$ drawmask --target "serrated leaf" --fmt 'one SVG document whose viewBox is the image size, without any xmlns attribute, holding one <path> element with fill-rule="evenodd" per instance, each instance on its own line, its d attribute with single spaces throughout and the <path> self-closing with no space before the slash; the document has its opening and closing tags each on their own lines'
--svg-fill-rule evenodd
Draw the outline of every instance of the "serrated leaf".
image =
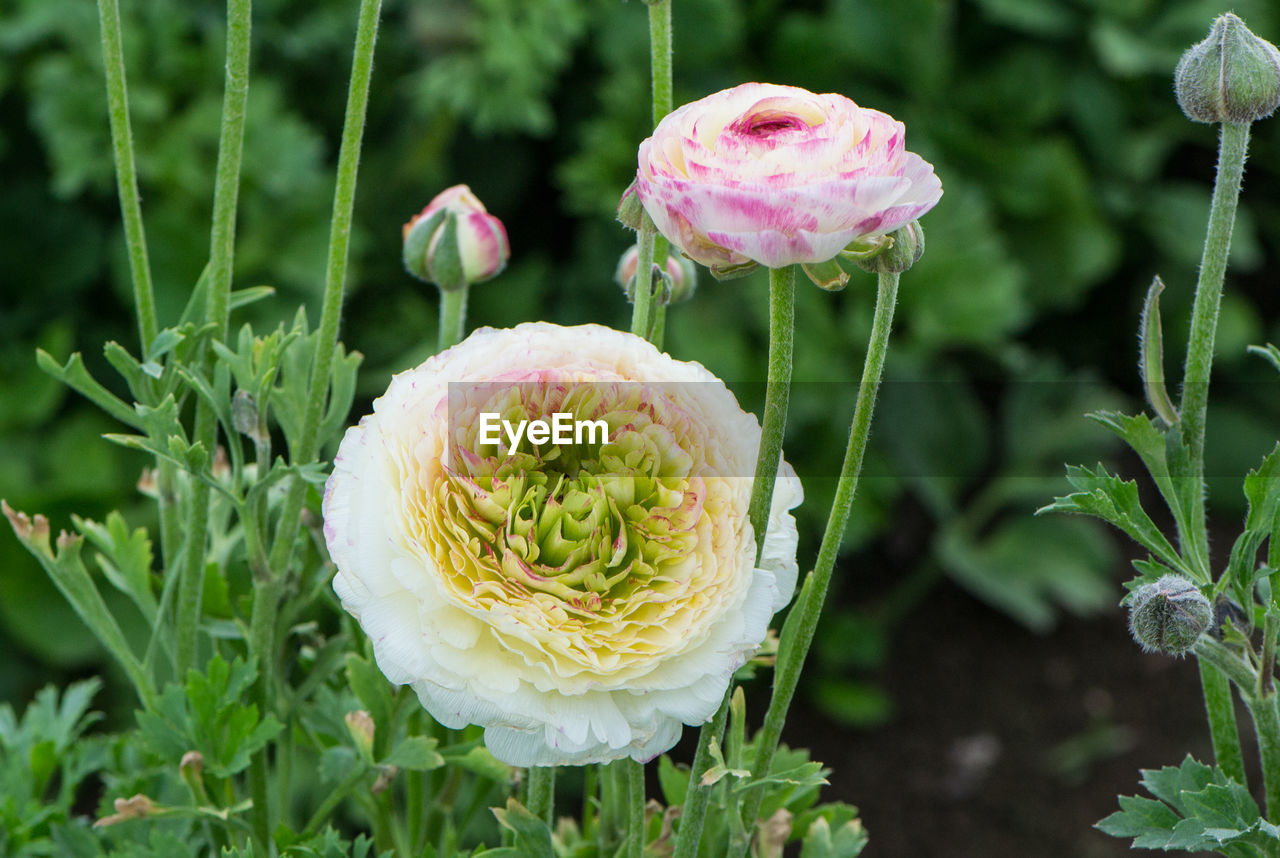
<svg viewBox="0 0 1280 858">
<path fill-rule="evenodd" d="M 1111 474 L 1100 463 L 1095 470 L 1079 467 L 1068 468 L 1068 479 L 1078 491 L 1070 495 L 1056 498 L 1053 503 L 1038 510 L 1037 515 L 1050 511 L 1089 515 L 1102 519 L 1122 530 L 1163 562 L 1191 578 L 1195 578 L 1177 552 L 1142 508 L 1136 482 L 1123 480 Z"/>
<path fill-rule="evenodd" d="M 800 858 L 853 858 L 861 853 L 869 839 L 868 834 L 859 821 L 855 819 L 844 823 L 833 832 L 826 818 L 818 817 L 810 827 L 804 838 L 800 853 Z"/>
<path fill-rule="evenodd" d="M 515 854 L 532 858 L 555 858 L 551 831 L 546 822 L 532 813 L 523 805 L 514 798 L 508 798 L 505 808 L 492 808 L 493 812 L 500 825 L 514 833 L 514 844 Z"/>
<path fill-rule="evenodd" d="M 439 752 L 449 765 L 458 767 L 499 783 L 508 783 L 513 779 L 514 768 L 497 759 L 485 746 L 476 742 L 458 746 L 452 746 L 440 749 Z"/>
<path fill-rule="evenodd" d="M 402 769 L 426 771 L 441 767 L 446 761 L 436 749 L 437 739 L 420 736 L 412 736 L 399 743 L 387 758 L 381 762 L 385 765 L 394 765 Z"/>
<path fill-rule="evenodd" d="M 1228 580 L 1249 582 L 1257 562 L 1257 553 L 1264 540 L 1271 536 L 1276 523 L 1277 510 L 1280 505 L 1280 443 L 1264 459 L 1257 469 L 1249 472 L 1245 477 L 1243 489 L 1248 505 L 1248 510 L 1243 531 L 1234 544 L 1227 565 Z"/>
</svg>

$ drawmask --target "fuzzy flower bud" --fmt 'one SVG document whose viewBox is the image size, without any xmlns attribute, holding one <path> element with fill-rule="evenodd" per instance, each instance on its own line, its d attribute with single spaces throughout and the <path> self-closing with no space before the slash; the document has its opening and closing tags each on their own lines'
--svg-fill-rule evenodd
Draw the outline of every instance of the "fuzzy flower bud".
<svg viewBox="0 0 1280 858">
<path fill-rule="evenodd" d="M 854 256 L 855 263 L 864 270 L 873 273 L 903 273 L 922 257 L 925 245 L 924 234 L 918 220 L 913 221 L 889 234 L 892 242 L 877 253 L 868 257 Z"/>
<path fill-rule="evenodd" d="M 1192 582 L 1180 575 L 1165 575 L 1156 581 L 1137 588 L 1130 596 L 1130 633 L 1146 652 L 1160 652 L 1171 655 L 1183 656 L 1210 625 L 1213 619 L 1213 609 L 1208 600 Z"/>
<path fill-rule="evenodd" d="M 668 255 L 665 268 L 667 291 L 669 295 L 659 296 L 660 303 L 678 303 L 691 299 L 696 289 L 696 266 L 685 257 Z M 638 264 L 639 252 L 639 245 L 634 245 L 620 257 L 615 273 L 615 281 L 626 293 L 628 301 L 634 302 L 636 269 Z"/>
<path fill-rule="evenodd" d="M 407 270 L 418 279 L 433 283 L 443 290 L 454 290 L 490 279 L 502 271 L 510 255 L 509 245 L 505 228 L 499 219 L 491 215 L 466 185 L 456 185 L 440 193 L 417 215 L 403 227 L 403 258 Z"/>
<path fill-rule="evenodd" d="M 1175 90 L 1179 106 L 1192 121 L 1210 123 L 1226 122 L 1245 124 L 1267 117 L 1280 105 L 1280 53 L 1275 46 L 1252 33 L 1240 18 L 1229 12 L 1216 19 L 1207 39 L 1189 48 L 1180 60 L 1175 73 Z"/>
</svg>

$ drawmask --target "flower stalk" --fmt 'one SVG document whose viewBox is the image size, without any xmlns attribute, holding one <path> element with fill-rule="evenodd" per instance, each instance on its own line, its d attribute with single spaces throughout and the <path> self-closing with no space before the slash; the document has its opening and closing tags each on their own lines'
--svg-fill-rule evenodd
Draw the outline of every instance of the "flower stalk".
<svg viewBox="0 0 1280 858">
<path fill-rule="evenodd" d="M 815 633 L 857 487 L 870 431 L 872 416 L 885 361 L 895 308 L 899 278 L 898 273 L 881 273 L 878 278 L 878 291 L 872 329 L 840 477 L 815 566 L 783 628 L 772 697 L 757 742 L 757 751 L 751 777 L 758 779 L 768 775 L 780 739 L 787 712 L 797 686 L 802 666 Z M 757 788 L 748 793 L 744 804 L 743 821 L 749 828 L 753 826 L 763 798 L 763 792 Z"/>
<path fill-rule="evenodd" d="M 158 333 L 157 315 L 147 246 L 141 210 L 129 109 L 118 0 L 99 0 L 98 5 L 104 66 L 107 88 L 109 116 L 119 196 L 137 315 L 141 350 L 144 354 Z"/>
<path fill-rule="evenodd" d="M 440 291 L 440 312 L 438 338 L 438 351 L 443 351 L 461 341 L 465 334 L 465 323 L 469 286 L 464 284 L 461 288 Z"/>
<path fill-rule="evenodd" d="M 1202 486 L 1204 478 L 1204 447 L 1207 404 L 1215 337 L 1231 239 L 1247 151 L 1250 129 L 1248 124 L 1223 123 L 1221 127 L 1217 175 L 1215 181 L 1208 226 L 1192 312 L 1191 330 L 1185 363 L 1179 425 L 1183 444 L 1189 451 L 1193 478 Z M 1208 545 L 1203 492 L 1193 492 L 1192 529 L 1198 541 L 1195 550 L 1204 568 L 1208 568 Z"/>
</svg>

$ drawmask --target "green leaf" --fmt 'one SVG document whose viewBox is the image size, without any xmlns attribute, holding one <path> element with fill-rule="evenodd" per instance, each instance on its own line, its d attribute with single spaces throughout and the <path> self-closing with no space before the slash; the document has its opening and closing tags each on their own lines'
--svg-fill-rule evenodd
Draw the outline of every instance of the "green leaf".
<svg viewBox="0 0 1280 858">
<path fill-rule="evenodd" d="M 449 766 L 456 766 L 485 778 L 501 783 L 510 783 L 514 775 L 514 768 L 497 759 L 484 745 L 477 742 L 443 748 L 438 750 Z"/>
<path fill-rule="evenodd" d="M 390 683 L 372 662 L 354 653 L 349 653 L 346 659 L 346 674 L 349 685 L 364 709 L 369 712 L 375 723 L 375 747 L 385 749 L 391 725 L 392 700 Z"/>
<path fill-rule="evenodd" d="M 804 838 L 799 858 L 852 858 L 859 855 L 868 843 L 869 837 L 859 820 L 847 821 L 833 832 L 827 820 L 820 816 L 810 826 Z"/>
<path fill-rule="evenodd" d="M 1068 467 L 1068 479 L 1078 491 L 1070 495 L 1056 498 L 1053 503 L 1038 510 L 1037 515 L 1052 511 L 1094 516 L 1110 523 L 1123 531 L 1163 562 L 1191 578 L 1198 578 L 1188 568 L 1181 557 L 1142 508 L 1136 482 L 1122 480 L 1108 472 L 1100 463 L 1094 471 L 1081 467 Z"/>
<path fill-rule="evenodd" d="M 683 805 L 687 794 L 690 773 L 688 765 L 682 764 L 678 765 L 671 760 L 669 756 L 664 754 L 660 757 L 658 765 L 658 778 L 666 805 L 671 806 Z"/>
<path fill-rule="evenodd" d="M 445 764 L 445 759 L 436 749 L 437 739 L 420 736 L 412 736 L 399 743 L 387 758 L 381 762 L 385 765 L 394 765 L 402 769 L 426 771 L 441 767 Z"/>
<path fill-rule="evenodd" d="M 96 558 L 99 566 L 110 583 L 134 602 L 150 626 L 154 624 L 158 608 L 152 588 L 151 568 L 153 559 L 152 546 L 145 527 L 130 531 L 122 515 L 116 510 L 108 514 L 105 525 L 75 516 L 71 517 L 75 526 L 100 552 Z"/>
<path fill-rule="evenodd" d="M 73 353 L 64 364 L 60 364 L 50 355 L 40 348 L 36 355 L 39 367 L 63 383 L 80 393 L 116 420 L 137 429 L 143 429 L 143 422 L 132 407 L 117 397 L 96 381 L 88 372 L 79 353 Z"/>
<path fill-rule="evenodd" d="M 1250 583 L 1257 563 L 1257 553 L 1264 540 L 1271 536 L 1276 523 L 1277 512 L 1280 507 L 1280 444 L 1278 444 L 1259 466 L 1245 477 L 1243 489 L 1248 505 L 1248 509 L 1243 531 L 1234 544 L 1227 564 L 1227 574 L 1230 581 Z"/>
<path fill-rule="evenodd" d="M 556 858 L 550 829 L 544 820 L 533 814 L 523 805 L 513 798 L 508 798 L 505 809 L 493 807 L 493 812 L 502 826 L 515 834 L 513 855 L 526 856 L 526 858 Z"/>
<path fill-rule="evenodd" d="M 1246 787 L 1230 779 L 1218 769 L 1197 762 L 1188 756 L 1180 766 L 1144 771 L 1142 783 L 1155 798 L 1122 795 L 1119 800 L 1121 809 L 1098 823 L 1096 827 L 1113 836 L 1132 839 L 1133 848 L 1192 851 L 1213 850 L 1232 856 L 1242 854 L 1233 846 L 1255 845 L 1270 853 L 1280 829 L 1261 818 L 1257 805 Z"/>
</svg>

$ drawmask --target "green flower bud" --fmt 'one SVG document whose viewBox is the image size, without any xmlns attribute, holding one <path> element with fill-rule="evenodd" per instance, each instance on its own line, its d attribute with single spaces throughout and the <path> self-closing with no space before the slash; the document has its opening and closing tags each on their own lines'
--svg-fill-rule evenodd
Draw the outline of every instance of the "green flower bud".
<svg viewBox="0 0 1280 858">
<path fill-rule="evenodd" d="M 890 241 L 879 252 L 869 256 L 854 256 L 853 261 L 863 270 L 873 273 L 903 273 L 920 259 L 924 251 L 924 234 L 918 220 L 914 220 L 889 234 Z"/>
<path fill-rule="evenodd" d="M 375 728 L 374 720 L 366 710 L 355 710 L 345 714 L 344 719 L 349 733 L 360 752 L 368 761 L 372 761 L 372 756 Z"/>
<path fill-rule="evenodd" d="M 1182 656 L 1193 646 L 1202 633 L 1208 629 L 1213 619 L 1213 610 L 1209 601 L 1191 581 L 1179 575 L 1165 575 L 1156 581 L 1137 588 L 1130 596 L 1130 633 L 1146 652 L 1160 652 L 1171 655 Z"/>
<path fill-rule="evenodd" d="M 1217 18 L 1207 38 L 1189 49 L 1180 60 L 1175 73 L 1175 90 L 1179 105 L 1192 121 L 1210 123 L 1226 122 L 1245 124 L 1267 117 L 1280 105 L 1280 53 L 1275 46 L 1252 33 L 1240 18 L 1229 13 Z"/>
<path fill-rule="evenodd" d="M 617 211 L 617 220 L 630 230 L 637 231 L 641 228 L 644 211 L 643 206 L 636 191 L 636 186 L 634 181 L 624 192 L 620 200 Z"/>
</svg>

